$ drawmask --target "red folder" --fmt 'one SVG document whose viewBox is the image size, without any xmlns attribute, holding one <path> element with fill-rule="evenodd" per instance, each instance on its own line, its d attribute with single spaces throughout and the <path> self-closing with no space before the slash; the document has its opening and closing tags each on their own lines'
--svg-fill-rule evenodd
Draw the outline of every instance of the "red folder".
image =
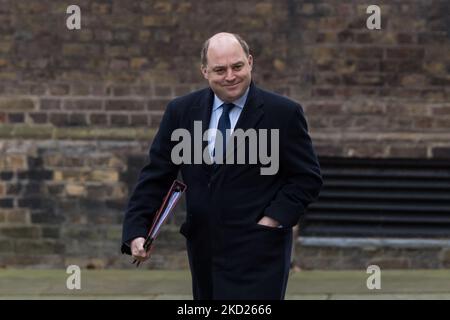
<svg viewBox="0 0 450 320">
<path fill-rule="evenodd" d="M 153 243 L 159 234 L 162 226 L 170 215 L 172 215 L 177 204 L 182 195 L 186 189 L 186 185 L 176 179 L 167 193 L 164 198 L 162 204 L 156 213 L 152 223 L 151 227 L 144 244 L 144 248 L 146 252 L 150 252 L 153 247 Z M 137 268 L 141 262 L 135 259 L 132 264 L 136 263 Z"/>
</svg>

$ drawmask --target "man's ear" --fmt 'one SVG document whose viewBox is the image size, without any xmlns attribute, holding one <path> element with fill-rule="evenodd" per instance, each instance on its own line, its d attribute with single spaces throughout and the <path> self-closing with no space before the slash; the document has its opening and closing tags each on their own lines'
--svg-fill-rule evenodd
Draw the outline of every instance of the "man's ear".
<svg viewBox="0 0 450 320">
<path fill-rule="evenodd" d="M 201 73 L 203 74 L 204 78 L 208 80 L 208 77 L 207 66 L 201 65 L 200 70 L 201 68 Z"/>
<path fill-rule="evenodd" d="M 248 58 L 248 62 L 250 67 L 251 70 L 253 66 L 253 59 L 252 55 L 249 54 Z"/>
</svg>

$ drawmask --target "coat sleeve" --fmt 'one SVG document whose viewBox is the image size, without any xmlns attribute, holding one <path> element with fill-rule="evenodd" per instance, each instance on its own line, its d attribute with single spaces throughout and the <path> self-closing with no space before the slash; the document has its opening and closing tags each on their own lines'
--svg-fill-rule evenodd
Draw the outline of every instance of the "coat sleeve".
<svg viewBox="0 0 450 320">
<path fill-rule="evenodd" d="M 265 211 L 265 215 L 271 217 L 279 222 L 285 227 L 291 227 L 296 225 L 300 217 L 305 211 L 308 205 L 318 197 L 322 185 L 322 181 L 319 162 L 313 148 L 312 142 L 307 130 L 307 123 L 300 105 L 296 105 L 292 114 L 288 122 L 288 126 L 281 137 L 280 146 L 280 172 L 285 182 L 269 205 Z"/>
<path fill-rule="evenodd" d="M 173 103 L 169 103 L 161 121 L 159 129 L 154 139 L 149 152 L 149 161 L 141 171 L 136 185 L 129 198 L 123 223 L 122 238 L 122 245 L 121 249 L 122 253 L 131 254 L 130 247 L 130 242 L 137 237 L 146 237 L 155 214 L 162 202 L 173 181 L 177 176 L 179 167 L 171 161 L 171 152 L 174 142 L 171 141 L 171 134 L 177 127 L 177 120 L 175 115 Z"/>
</svg>

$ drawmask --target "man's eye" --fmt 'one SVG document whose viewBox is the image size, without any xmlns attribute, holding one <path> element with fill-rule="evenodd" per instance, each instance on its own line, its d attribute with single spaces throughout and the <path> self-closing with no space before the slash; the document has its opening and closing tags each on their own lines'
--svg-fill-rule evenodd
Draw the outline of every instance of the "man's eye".
<svg viewBox="0 0 450 320">
<path fill-rule="evenodd" d="M 224 69 L 220 69 L 216 70 L 216 73 L 220 74 L 224 73 Z"/>
<path fill-rule="evenodd" d="M 233 69 L 238 71 L 239 70 L 242 68 L 242 65 L 238 65 L 240 66 L 234 66 Z"/>
</svg>

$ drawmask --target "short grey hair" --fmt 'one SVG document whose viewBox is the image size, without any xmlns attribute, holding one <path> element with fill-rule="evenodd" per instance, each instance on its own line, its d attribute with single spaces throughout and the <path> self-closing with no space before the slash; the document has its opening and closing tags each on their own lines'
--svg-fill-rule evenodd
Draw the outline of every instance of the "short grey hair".
<svg viewBox="0 0 450 320">
<path fill-rule="evenodd" d="M 211 37 L 204 42 L 201 52 L 201 64 L 204 68 L 207 64 L 207 54 L 209 46 L 209 44 Z M 250 49 L 247 43 L 240 35 L 232 33 L 232 34 L 240 44 L 246 55 L 248 57 L 250 53 Z"/>
</svg>

